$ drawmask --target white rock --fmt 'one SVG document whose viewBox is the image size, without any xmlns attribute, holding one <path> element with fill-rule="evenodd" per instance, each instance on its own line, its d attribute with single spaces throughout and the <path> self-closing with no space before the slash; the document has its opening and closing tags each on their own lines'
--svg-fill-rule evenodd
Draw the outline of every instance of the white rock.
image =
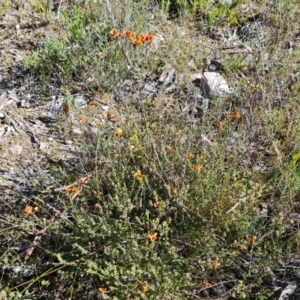
<svg viewBox="0 0 300 300">
<path fill-rule="evenodd" d="M 220 97 L 225 98 L 230 95 L 230 90 L 226 81 L 221 74 L 214 72 L 204 72 L 204 78 L 205 78 L 210 89 L 210 92 Z"/>
<path fill-rule="evenodd" d="M 204 98 L 212 99 L 215 96 L 219 97 L 224 98 L 228 97 L 230 93 L 230 90 L 224 78 L 219 73 L 213 72 L 204 72 L 204 74 L 203 75 L 199 73 L 193 74 L 191 77 L 193 84 L 201 89 L 203 93 Z"/>
<path fill-rule="evenodd" d="M 291 282 L 290 282 L 287 287 L 283 290 L 279 298 L 279 300 L 281 300 L 288 299 L 290 295 L 292 295 L 296 289 L 297 287 L 297 282 L 295 281 Z"/>
</svg>

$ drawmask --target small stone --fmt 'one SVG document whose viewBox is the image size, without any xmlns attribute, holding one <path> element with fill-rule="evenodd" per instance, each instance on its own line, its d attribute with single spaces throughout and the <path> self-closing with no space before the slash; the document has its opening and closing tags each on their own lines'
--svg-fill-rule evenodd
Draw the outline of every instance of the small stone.
<svg viewBox="0 0 300 300">
<path fill-rule="evenodd" d="M 222 5 L 228 5 L 228 6 L 232 5 L 232 0 L 219 0 L 219 3 Z"/>
<path fill-rule="evenodd" d="M 44 151 L 48 149 L 49 147 L 49 143 L 45 142 L 40 142 L 40 150 Z"/>
<path fill-rule="evenodd" d="M 12 154 L 19 155 L 22 153 L 23 149 L 24 148 L 20 145 L 11 145 L 13 146 L 9 146 L 11 147 L 9 148 Z"/>
<path fill-rule="evenodd" d="M 12 269 L 15 274 L 17 274 L 21 272 L 23 268 L 19 266 L 15 267 Z"/>
<path fill-rule="evenodd" d="M 25 100 L 21 100 L 21 107 L 26 108 L 30 108 L 30 103 Z"/>
<path fill-rule="evenodd" d="M 80 130 L 76 128 L 75 127 L 72 131 L 72 133 L 78 136 L 82 136 L 82 134 L 81 130 Z"/>
<path fill-rule="evenodd" d="M 153 93 L 157 90 L 150 84 L 146 83 L 143 88 L 142 93 L 148 95 L 154 94 Z"/>
<path fill-rule="evenodd" d="M 83 96 L 82 95 L 78 95 L 74 97 L 74 106 L 77 108 L 83 108 L 87 107 L 87 103 Z"/>
</svg>

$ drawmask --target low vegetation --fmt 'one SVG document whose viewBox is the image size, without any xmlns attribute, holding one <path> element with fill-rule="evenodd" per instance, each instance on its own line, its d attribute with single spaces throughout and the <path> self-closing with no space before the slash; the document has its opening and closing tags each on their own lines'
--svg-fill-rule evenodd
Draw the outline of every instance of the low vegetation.
<svg viewBox="0 0 300 300">
<path fill-rule="evenodd" d="M 74 90 L 98 96 L 110 107 L 107 111 L 98 110 L 103 120 L 91 130 L 82 111 L 80 121 L 83 134 L 78 136 L 72 130 L 71 112 L 76 110 L 72 103 L 65 102 L 64 116 L 53 130 L 73 141 L 78 152 L 72 161 L 48 165 L 49 180 L 27 179 L 35 193 L 22 196 L 22 201 L 7 202 L 1 218 L 0 236 L 1 270 L 0 299 L 277 299 L 286 286 L 298 278 L 297 267 L 293 263 L 299 255 L 299 221 L 300 203 L 296 195 L 300 192 L 300 125 L 298 66 L 300 55 L 299 29 L 296 24 L 299 19 L 298 1 L 234 1 L 228 5 L 205 1 L 86 1 L 78 3 L 60 1 L 53 9 L 46 0 L 29 1 L 33 15 L 48 23 L 49 31 L 34 52 L 26 54 L 21 62 L 29 74 L 39 79 L 39 93 L 46 98 L 52 84 L 71 97 Z M 190 76 L 209 68 L 208 59 L 220 61 L 223 75 L 233 90 L 228 98 L 201 99 L 200 90 L 191 83 Z M 251 52 L 229 50 L 226 43 L 235 33 L 244 49 L 251 48 Z M 154 82 L 160 87 L 151 96 L 142 96 L 143 87 Z M 164 82 L 173 69 L 175 74 L 168 85 Z M 10 4 L 6 3 L 0 14 L 9 12 Z M 129 81 L 132 88 L 126 90 Z M 167 90 L 173 84 L 174 90 Z"/>
</svg>

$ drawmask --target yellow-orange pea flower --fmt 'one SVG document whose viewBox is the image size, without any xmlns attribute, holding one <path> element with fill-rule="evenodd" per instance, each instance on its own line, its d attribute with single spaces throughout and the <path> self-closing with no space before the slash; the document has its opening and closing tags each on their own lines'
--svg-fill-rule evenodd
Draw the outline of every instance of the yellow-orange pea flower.
<svg viewBox="0 0 300 300">
<path fill-rule="evenodd" d="M 216 270 L 220 268 L 221 264 L 219 260 L 219 258 L 216 258 L 214 263 L 214 267 Z"/>
<path fill-rule="evenodd" d="M 142 284 L 141 289 L 142 293 L 146 293 L 147 291 L 147 286 L 144 284 Z"/>
<path fill-rule="evenodd" d="M 135 178 L 140 178 L 144 180 L 146 179 L 146 175 L 142 174 L 140 170 L 138 170 L 134 175 Z"/>
<path fill-rule="evenodd" d="M 142 36 L 138 36 L 136 39 L 135 44 L 137 46 L 142 46 L 144 44 L 143 37 Z"/>
<path fill-rule="evenodd" d="M 156 204 L 157 207 L 159 208 L 163 206 L 163 203 L 161 201 L 157 201 Z"/>
<path fill-rule="evenodd" d="M 226 124 L 227 120 L 225 119 L 223 119 L 223 120 L 219 122 L 218 126 L 220 130 L 223 130 Z"/>
<path fill-rule="evenodd" d="M 253 245 L 255 245 L 257 241 L 257 238 L 258 237 L 254 236 L 250 239 L 250 243 Z"/>
<path fill-rule="evenodd" d="M 172 147 L 168 146 L 166 148 L 166 152 L 169 154 L 173 152 L 173 151 Z"/>
<path fill-rule="evenodd" d="M 118 129 L 114 132 L 114 136 L 117 137 L 118 137 L 122 136 L 122 132 L 123 134 L 122 129 Z"/>
<path fill-rule="evenodd" d="M 205 288 L 210 288 L 212 286 L 210 282 L 205 282 Z"/>
<path fill-rule="evenodd" d="M 158 236 L 157 238 L 157 233 L 155 233 L 151 235 L 149 231 L 147 235 L 147 236 L 150 240 L 151 241 L 153 242 L 157 240 Z"/>
<path fill-rule="evenodd" d="M 146 34 L 141 37 L 143 37 L 143 41 L 148 45 L 151 45 L 154 38 L 154 35 L 152 34 Z"/>
<path fill-rule="evenodd" d="M 27 206 L 24 210 L 25 211 L 23 211 L 25 215 L 28 215 L 33 213 L 33 209 L 35 209 L 31 206 Z"/>
<path fill-rule="evenodd" d="M 99 291 L 103 294 L 107 291 L 107 288 L 102 287 L 98 289 L 100 290 Z"/>
<path fill-rule="evenodd" d="M 205 168 L 204 167 L 200 165 L 201 166 L 197 165 L 194 165 L 193 168 L 195 172 L 200 172 L 204 170 Z"/>
<path fill-rule="evenodd" d="M 112 31 L 111 29 L 110 35 L 111 37 L 116 38 L 120 37 L 123 35 L 115 29 L 113 29 Z"/>
<path fill-rule="evenodd" d="M 70 187 L 72 188 L 67 188 L 66 191 L 69 192 L 74 193 L 74 194 L 79 192 L 79 189 L 75 187 Z"/>
<path fill-rule="evenodd" d="M 142 175 L 141 171 L 139 169 L 134 175 L 135 178 L 140 178 Z"/>
<path fill-rule="evenodd" d="M 188 156 L 189 159 L 192 159 L 196 156 L 194 154 L 190 153 Z"/>
<path fill-rule="evenodd" d="M 123 30 L 123 34 L 127 36 L 129 38 L 133 38 L 134 36 L 134 31 L 129 30 L 125 30 L 124 32 Z"/>
<path fill-rule="evenodd" d="M 237 111 L 236 110 L 234 117 L 239 120 L 240 119 L 242 118 L 241 114 Z"/>
</svg>

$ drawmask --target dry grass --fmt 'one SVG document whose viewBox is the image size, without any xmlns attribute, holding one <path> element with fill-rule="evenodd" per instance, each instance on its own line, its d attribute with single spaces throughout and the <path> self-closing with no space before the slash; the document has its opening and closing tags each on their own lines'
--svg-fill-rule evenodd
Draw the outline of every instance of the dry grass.
<svg viewBox="0 0 300 300">
<path fill-rule="evenodd" d="M 288 283 L 298 278 L 296 270 L 288 267 L 299 255 L 299 204 L 294 196 L 300 191 L 298 162 L 300 155 L 298 85 L 299 36 L 294 25 L 299 16 L 296 1 L 275 1 L 271 10 L 265 0 L 258 2 L 255 12 L 258 32 L 244 44 L 252 49 L 252 53 L 228 52 L 223 36 L 253 22 L 241 4 L 232 5 L 231 9 L 218 6 L 196 9 L 207 1 L 193 1 L 193 9 L 174 3 L 180 13 L 178 19 L 170 20 L 164 11 L 151 11 L 149 1 L 134 3 L 128 0 L 124 6 L 115 1 L 81 5 L 64 4 L 61 8 L 62 18 L 54 21 L 51 12 L 48 17 L 54 35 L 42 43 L 40 49 L 25 59 L 26 66 L 41 76 L 41 86 L 51 78 L 57 78 L 56 87 L 69 91 L 83 83 L 88 93 L 115 98 L 114 111 L 103 115 L 104 120 L 93 133 L 87 124 L 82 124 L 83 136 L 68 136 L 82 151 L 72 164 L 54 167 L 51 171 L 54 181 L 35 183 L 35 190 L 46 190 L 48 185 L 58 184 L 63 187 L 29 197 L 23 196 L 23 202 L 6 202 L 2 219 L 0 252 L 2 260 L 1 299 L 161 299 L 199 299 L 210 297 L 221 299 L 276 299 Z M 206 107 L 199 99 L 199 91 L 190 82 L 190 75 L 210 67 L 203 59 L 219 61 L 225 70 L 224 75 L 235 91 L 227 100 L 213 99 Z M 167 75 L 173 68 L 175 72 L 172 81 L 176 88 L 169 94 L 163 84 L 154 97 L 145 99 L 140 95 L 145 82 L 156 82 L 165 70 Z M 125 38 L 115 38 L 110 35 L 112 28 L 134 30 L 138 36 L 147 32 L 157 36 L 152 45 L 135 46 Z M 259 33 L 263 31 L 264 41 L 254 45 Z M 72 127 L 72 121 L 67 119 L 63 128 Z M 57 32 L 57 22 L 63 23 L 63 29 Z M 129 82 L 132 88 L 124 89 Z"/>
</svg>

